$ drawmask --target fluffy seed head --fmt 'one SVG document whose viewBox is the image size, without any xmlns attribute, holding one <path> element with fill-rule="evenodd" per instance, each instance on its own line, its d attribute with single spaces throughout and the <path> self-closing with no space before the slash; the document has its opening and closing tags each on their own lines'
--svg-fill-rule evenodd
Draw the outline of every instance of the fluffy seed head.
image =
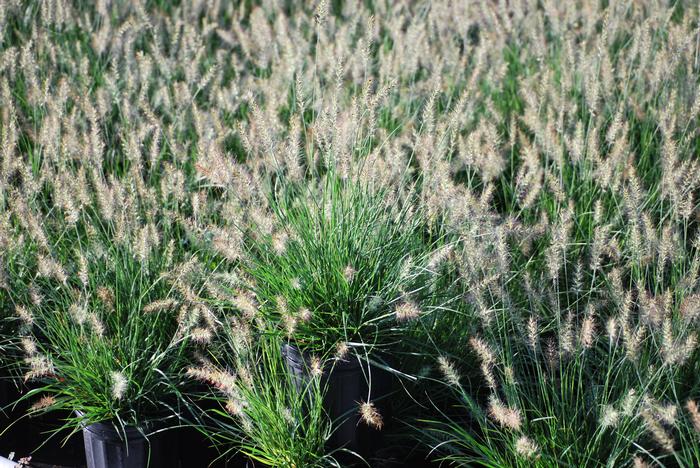
<svg viewBox="0 0 700 468">
<path fill-rule="evenodd" d="M 239 309 L 248 319 L 251 319 L 257 315 L 258 307 L 257 303 L 255 299 L 251 293 L 242 290 L 238 290 L 236 295 L 234 299 L 234 303 L 235 307 Z"/>
<path fill-rule="evenodd" d="M 335 355 L 336 359 L 340 360 L 344 360 L 347 356 L 350 350 L 349 345 L 345 342 L 339 342 L 336 346 L 336 351 Z"/>
<path fill-rule="evenodd" d="M 580 340 L 581 346 L 585 349 L 590 349 L 593 344 L 595 336 L 595 317 L 593 313 L 589 313 L 585 318 L 581 326 L 580 336 Z"/>
<path fill-rule="evenodd" d="M 413 301 L 407 300 L 402 302 L 396 307 L 395 311 L 396 319 L 401 322 L 406 321 L 412 320 L 417 318 L 422 314 L 419 308 Z"/>
<path fill-rule="evenodd" d="M 346 281 L 346 282 L 351 283 L 355 277 L 356 271 L 351 265 L 348 265 L 344 268 L 343 272 L 343 276 Z"/>
<path fill-rule="evenodd" d="M 236 398 L 229 398 L 226 403 L 225 407 L 228 413 L 236 417 L 240 417 L 244 415 L 245 405 L 243 400 Z"/>
<path fill-rule="evenodd" d="M 496 396 L 492 394 L 489 399 L 489 414 L 494 421 L 504 428 L 519 431 L 522 424 L 520 410 L 516 408 L 511 408 L 503 404 L 503 402 Z"/>
<path fill-rule="evenodd" d="M 209 344 L 213 338 L 213 334 L 211 328 L 199 327 L 194 327 L 190 333 L 191 338 L 195 343 L 202 344 Z"/>
<path fill-rule="evenodd" d="M 112 397 L 116 400 L 121 400 L 124 396 L 128 387 L 128 381 L 126 377 L 122 372 L 118 371 L 114 371 L 110 374 L 111 384 L 111 389 Z"/>
<path fill-rule="evenodd" d="M 538 445 L 527 436 L 523 435 L 517 439 L 515 446 L 517 453 L 521 456 L 527 459 L 535 458 L 537 456 L 539 449 Z"/>
<path fill-rule="evenodd" d="M 37 344 L 32 337 L 21 337 L 20 343 L 24 352 L 27 356 L 31 356 L 36 355 L 38 351 Z"/>
<path fill-rule="evenodd" d="M 45 395 L 30 407 L 30 412 L 36 411 L 53 406 L 56 402 L 55 396 L 50 395 Z"/>
<path fill-rule="evenodd" d="M 312 377 L 321 377 L 323 374 L 323 366 L 321 360 L 318 356 L 315 355 L 311 356 L 309 367 Z"/>
<path fill-rule="evenodd" d="M 694 428 L 698 435 L 700 435 L 700 411 L 696 402 L 692 400 L 688 400 L 685 406 L 687 410 Z"/>
<path fill-rule="evenodd" d="M 603 429 L 611 427 L 616 427 L 618 423 L 620 415 L 618 411 L 611 405 L 606 405 L 603 410 L 600 421 L 600 424 Z"/>
<path fill-rule="evenodd" d="M 304 307 L 299 310 L 299 318 L 304 322 L 308 322 L 310 321 L 312 317 L 312 313 L 309 309 Z"/>
<path fill-rule="evenodd" d="M 378 430 L 382 430 L 384 423 L 383 419 L 381 415 L 378 411 L 373 402 L 361 402 L 359 411 L 362 421 L 369 426 Z"/>
<path fill-rule="evenodd" d="M 55 374 L 55 368 L 53 362 L 48 357 L 36 354 L 25 358 L 25 363 L 29 365 L 29 370 L 25 373 L 24 380 L 26 381 L 38 378 L 51 376 Z"/>
<path fill-rule="evenodd" d="M 458 386 L 460 383 L 460 377 L 457 371 L 452 363 L 448 359 L 441 355 L 438 359 L 439 368 L 445 378 L 450 385 Z"/>
<path fill-rule="evenodd" d="M 642 413 L 642 417 L 645 423 L 647 430 L 652 436 L 655 442 L 668 453 L 673 453 L 675 444 L 672 436 L 661 423 L 658 418 L 653 415 L 651 411 L 645 409 Z"/>
<path fill-rule="evenodd" d="M 25 326 L 30 327 L 34 324 L 34 316 L 23 306 L 19 305 L 15 308 L 15 312 Z"/>
<path fill-rule="evenodd" d="M 528 320 L 527 326 L 528 338 L 528 344 L 530 348 L 533 352 L 537 352 L 537 350 L 539 339 L 539 334 L 537 321 L 535 317 L 531 316 Z"/>
<path fill-rule="evenodd" d="M 143 313 L 153 313 L 162 311 L 173 308 L 178 303 L 173 299 L 165 299 L 161 300 L 157 300 L 150 303 L 143 307 Z"/>
</svg>

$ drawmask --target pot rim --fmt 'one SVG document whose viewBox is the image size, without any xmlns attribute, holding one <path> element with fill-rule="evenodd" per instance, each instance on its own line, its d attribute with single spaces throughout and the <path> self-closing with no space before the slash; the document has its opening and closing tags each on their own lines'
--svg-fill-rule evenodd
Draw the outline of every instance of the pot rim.
<svg viewBox="0 0 700 468">
<path fill-rule="evenodd" d="M 307 351 L 303 351 L 297 346 L 291 343 L 287 342 L 282 344 L 282 354 L 284 358 L 305 369 L 311 368 L 311 354 Z M 371 364 L 358 358 L 354 355 L 347 359 L 331 358 L 324 363 L 324 368 L 329 371 L 354 371 L 360 368 Z"/>
<path fill-rule="evenodd" d="M 117 425 L 114 420 L 108 420 L 87 424 L 81 422 L 83 431 L 87 431 L 98 436 L 112 439 L 115 438 L 122 440 L 125 435 L 128 441 L 135 438 L 142 439 L 148 439 L 145 432 L 134 426 L 126 425 L 122 428 Z M 79 410 L 75 410 L 75 413 L 80 417 L 84 416 L 83 412 Z"/>
</svg>

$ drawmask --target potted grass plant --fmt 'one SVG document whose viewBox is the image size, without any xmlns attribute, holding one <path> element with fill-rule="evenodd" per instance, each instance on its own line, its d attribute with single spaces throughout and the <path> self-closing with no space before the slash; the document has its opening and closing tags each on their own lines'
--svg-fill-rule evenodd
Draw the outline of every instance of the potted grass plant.
<svg viewBox="0 0 700 468">
<path fill-rule="evenodd" d="M 176 424 L 178 397 L 175 384 L 181 371 L 188 361 L 188 343 L 194 334 L 200 337 L 209 333 L 204 327 L 197 327 L 197 321 L 204 312 L 177 291 L 175 284 L 182 279 L 166 251 L 155 244 L 147 256 L 140 259 L 128 245 L 104 244 L 104 252 L 80 254 L 89 258 L 81 275 L 87 282 L 75 285 L 70 279 L 38 278 L 43 297 L 40 305 L 19 308 L 18 313 L 24 320 L 26 335 L 21 339 L 25 353 L 25 379 L 37 382 L 26 398 L 38 397 L 31 411 L 66 410 L 71 414 L 64 423 L 64 428 L 83 431 L 87 459 L 89 467 L 173 466 L 173 452 L 164 446 L 166 434 L 157 432 Z M 71 266 L 43 258 L 40 262 L 52 262 L 49 267 L 55 273 L 68 270 Z"/>
<path fill-rule="evenodd" d="M 216 324 L 213 316 L 197 297 L 195 284 L 201 277 L 195 263 L 184 250 L 175 246 L 181 242 L 176 224 L 169 222 L 163 214 L 163 202 L 140 196 L 115 180 L 113 199 L 102 198 L 99 203 L 90 203 L 70 218 L 55 210 L 44 211 L 40 203 L 13 211 L 16 224 L 22 224 L 19 215 L 23 213 L 37 221 L 30 224 L 36 232 L 26 234 L 26 246 L 33 254 L 28 267 L 33 271 L 30 296 L 26 302 L 16 304 L 15 313 L 21 323 L 18 342 L 24 355 L 21 365 L 25 381 L 32 381 L 31 389 L 21 398 L 32 402 L 29 416 L 55 410 L 66 416 L 56 431 L 83 432 L 87 463 L 90 468 L 155 467 L 177 466 L 169 428 L 177 426 L 180 399 L 178 382 L 189 362 L 190 347 L 208 341 Z"/>
<path fill-rule="evenodd" d="M 285 184 L 270 197 L 271 217 L 267 222 L 276 227 L 271 235 L 257 234 L 265 230 L 253 228 L 247 257 L 242 265 L 249 282 L 249 294 L 258 304 L 258 314 L 285 338 L 282 353 L 299 386 L 306 387 L 314 375 L 320 375 L 326 395 L 325 408 L 336 425 L 328 445 L 332 448 L 344 448 L 364 456 L 369 454 L 383 424 L 382 411 L 391 388 L 391 379 L 381 358 L 381 349 L 400 340 L 405 323 L 421 315 L 419 304 L 426 282 L 424 265 L 429 253 L 422 237 L 422 218 L 413 211 L 410 192 L 398 194 L 387 189 L 374 187 L 355 179 L 343 179 L 330 170 L 316 185 Z"/>
<path fill-rule="evenodd" d="M 331 433 L 331 424 L 324 410 L 321 380 L 314 377 L 301 387 L 282 358 L 280 337 L 276 334 L 261 332 L 253 322 L 235 317 L 223 325 L 208 353 L 200 358 L 199 364 L 188 369 L 188 375 L 193 379 L 205 383 L 210 390 L 204 394 L 204 399 L 212 403 L 200 416 L 197 427 L 221 452 L 221 457 L 230 459 L 237 454 L 262 465 L 282 468 L 340 466 L 332 453 L 327 452 L 325 445 Z"/>
</svg>

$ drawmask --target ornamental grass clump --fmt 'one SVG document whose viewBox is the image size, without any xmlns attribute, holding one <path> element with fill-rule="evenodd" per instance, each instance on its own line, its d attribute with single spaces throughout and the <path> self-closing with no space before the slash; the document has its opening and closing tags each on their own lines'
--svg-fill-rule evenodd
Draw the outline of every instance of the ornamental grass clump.
<svg viewBox="0 0 700 468">
<path fill-rule="evenodd" d="M 224 325 L 209 353 L 200 357 L 200 362 L 186 371 L 190 378 L 207 384 L 212 390 L 204 395 L 204 400 L 214 402 L 214 407 L 205 411 L 198 417 L 197 426 L 220 450 L 222 457 L 230 457 L 238 453 L 266 466 L 291 468 L 302 467 L 340 466 L 326 449 L 326 443 L 332 431 L 330 422 L 323 408 L 323 392 L 319 375 L 302 384 L 284 363 L 279 337 L 260 333 L 253 324 L 243 319 L 234 318 Z"/>
<path fill-rule="evenodd" d="M 42 397 L 31 409 L 46 410 L 61 409 L 75 411 L 65 425 L 77 428 L 79 424 L 112 421 L 121 426 L 133 426 L 146 429 L 170 416 L 177 407 L 177 393 L 174 389 L 183 368 L 188 361 L 188 344 L 198 332 L 200 323 L 210 319 L 205 310 L 176 291 L 173 282 L 178 280 L 178 270 L 169 261 L 166 252 L 158 248 L 141 262 L 129 248 L 110 246 L 98 258 L 88 254 L 91 259 L 87 265 L 88 285 L 58 284 L 56 278 L 38 278 L 37 287 L 43 296 L 40 303 L 18 307 L 18 315 L 23 323 L 24 379 L 36 382 L 26 398 Z"/>
<path fill-rule="evenodd" d="M 372 188 L 360 180 L 342 179 L 331 171 L 317 183 L 304 187 L 291 184 L 275 193 L 270 204 L 273 222 L 280 228 L 272 235 L 251 238 L 248 257 L 243 266 L 259 305 L 259 310 L 266 320 L 276 324 L 282 334 L 305 351 L 327 358 L 346 346 L 362 348 L 361 354 L 396 341 L 404 324 L 421 316 L 419 302 L 428 280 L 425 270 L 427 248 L 423 241 L 423 219 L 413 208 L 410 197 L 402 200 L 387 188 Z"/>
<path fill-rule="evenodd" d="M 440 383 L 429 388 L 435 411 L 416 422 L 419 436 L 448 461 L 463 466 L 646 466 L 692 466 L 696 463 L 698 437 L 692 424 L 693 403 L 700 392 L 698 373 L 698 268 L 700 264 L 696 198 L 700 172 L 697 158 L 698 48 L 687 39 L 697 35 L 698 9 L 679 2 L 667 7 L 582 2 L 531 6 L 530 15 L 517 8 L 489 9 L 498 21 L 480 20 L 479 36 L 490 44 L 505 41 L 507 70 L 500 90 L 485 96 L 491 102 L 483 119 L 499 121 L 504 138 L 485 141 L 481 131 L 458 151 L 467 164 L 463 179 L 453 178 L 453 188 L 485 203 L 470 204 L 465 218 L 462 207 L 435 194 L 452 235 L 458 235 L 454 258 L 465 300 L 452 311 L 433 315 L 433 375 Z M 496 171 L 479 158 L 493 149 L 491 163 L 501 158 L 509 163 Z"/>
<path fill-rule="evenodd" d="M 71 412 L 63 427 L 75 429 L 96 422 L 114 422 L 117 427 L 132 426 L 145 431 L 177 423 L 178 391 L 176 387 L 189 360 L 191 345 L 206 344 L 217 323 L 212 312 L 198 300 L 190 287 L 194 273 L 190 262 L 177 263 L 168 230 L 159 230 L 154 223 L 135 228 L 134 239 L 128 234 L 119 242 L 107 242 L 113 238 L 99 228 L 83 237 L 66 230 L 55 249 L 67 255 L 59 261 L 40 254 L 37 260 L 35 284 L 37 301 L 16 307 L 17 316 L 22 323 L 20 343 L 25 355 L 22 365 L 25 381 L 35 381 L 25 398 L 36 400 L 30 411 L 67 410 Z"/>
<path fill-rule="evenodd" d="M 22 363 L 22 373 L 48 387 L 30 394 L 36 410 L 88 401 L 82 387 L 90 389 L 94 419 L 115 416 L 135 423 L 141 408 L 176 407 L 175 394 L 151 399 L 139 380 L 148 375 L 148 389 L 173 380 L 183 346 L 208 356 L 227 315 L 269 332 L 307 361 L 306 380 L 369 360 L 391 366 L 407 391 L 391 394 L 401 416 L 382 410 L 382 399 L 364 389 L 352 398 L 352 427 L 373 427 L 389 434 L 401 418 L 426 451 L 462 466 L 695 466 L 698 458 L 700 263 L 698 234 L 700 79 L 697 1 L 537 1 L 247 2 L 33 1 L 0 1 L 0 318 L 0 333 L 16 344 L 20 355 L 5 347 L 0 360 Z M 147 358 L 122 351 L 138 345 L 163 357 L 156 372 L 146 372 Z M 281 400 L 298 397 L 298 390 L 276 389 Z M 394 447 L 415 444 L 404 434 L 396 434 Z M 280 447 L 285 439 L 280 428 L 275 442 L 260 445 Z M 266 435 L 256 428 L 245 445 Z M 280 418 L 260 411 L 250 419 Z M 296 431 L 286 437 L 303 448 Z"/>
<path fill-rule="evenodd" d="M 61 427 L 74 430 L 96 422 L 112 423 L 121 430 L 130 425 L 143 432 L 178 423 L 179 383 L 193 350 L 206 345 L 216 331 L 217 320 L 200 296 L 208 280 L 197 259 L 184 247 L 188 240 L 179 222 L 184 205 L 179 205 L 166 185 L 156 183 L 155 169 L 160 163 L 156 157 L 146 171 L 138 145 L 125 147 L 123 153 L 109 160 L 100 153 L 68 165 L 46 157 L 35 172 L 16 163 L 7 184 L 7 240 L 23 247 L 12 269 L 22 272 L 26 287 L 9 290 L 16 330 L 13 341 L 21 353 L 17 363 L 25 382 L 32 381 L 22 399 L 31 401 L 30 413 L 67 409 L 68 415 Z M 97 128 L 93 128 L 92 141 L 97 146 L 102 139 Z M 123 132 L 121 138 L 144 138 Z M 123 158 L 124 166 L 107 163 Z"/>
</svg>

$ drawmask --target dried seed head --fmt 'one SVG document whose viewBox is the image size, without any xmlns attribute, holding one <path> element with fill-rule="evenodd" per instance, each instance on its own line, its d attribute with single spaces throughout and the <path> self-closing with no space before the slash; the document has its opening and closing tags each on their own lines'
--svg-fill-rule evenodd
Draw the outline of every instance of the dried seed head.
<svg viewBox="0 0 700 468">
<path fill-rule="evenodd" d="M 98 337 L 104 337 L 105 328 L 102 322 L 96 313 L 87 313 L 87 320 L 92 330 Z"/>
<path fill-rule="evenodd" d="M 30 357 L 34 355 L 38 352 L 37 344 L 32 337 L 22 337 L 20 341 L 23 350 L 26 355 Z"/>
<path fill-rule="evenodd" d="M 684 298 L 680 306 L 680 314 L 683 319 L 686 323 L 691 323 L 697 320 L 700 316 L 700 295 L 694 294 Z"/>
<path fill-rule="evenodd" d="M 124 396 L 128 387 L 128 380 L 122 372 L 118 371 L 114 371 L 110 374 L 111 384 L 111 391 L 112 397 L 116 400 L 121 400 Z"/>
<path fill-rule="evenodd" d="M 239 417 L 244 416 L 245 405 L 243 400 L 236 398 L 229 398 L 225 406 L 228 413 L 234 416 Z"/>
<path fill-rule="evenodd" d="M 336 351 L 335 355 L 336 359 L 341 360 L 345 360 L 348 354 L 350 349 L 347 343 L 345 342 L 339 342 L 336 346 Z"/>
<path fill-rule="evenodd" d="M 207 229 L 212 235 L 212 241 L 211 239 L 212 248 L 226 259 L 230 261 L 237 261 L 241 256 L 241 249 L 242 239 L 240 235 L 237 231 L 230 229 L 224 229 L 214 226 L 208 226 Z"/>
<path fill-rule="evenodd" d="M 215 387 L 225 395 L 230 396 L 236 394 L 236 376 L 225 371 L 219 370 L 208 365 L 194 368 L 189 368 L 185 371 L 187 375 L 192 378 L 209 384 Z"/>
<path fill-rule="evenodd" d="M 537 320 L 534 316 L 530 316 L 528 320 L 527 326 L 528 336 L 528 344 L 532 352 L 536 353 L 538 345 L 539 339 L 539 334 Z"/>
<path fill-rule="evenodd" d="M 208 344 L 212 341 L 213 337 L 213 333 L 212 333 L 211 329 L 202 327 L 194 327 L 190 333 L 191 338 L 195 343 L 202 344 Z"/>
<path fill-rule="evenodd" d="M 242 290 L 238 290 L 236 296 L 234 300 L 234 306 L 240 310 L 248 320 L 254 318 L 257 314 L 258 306 L 252 293 Z"/>
<path fill-rule="evenodd" d="M 426 265 L 426 268 L 431 271 L 434 272 L 449 258 L 453 251 L 454 245 L 447 245 L 440 248 L 433 253 L 430 258 Z M 403 278 L 408 276 L 408 273 L 404 276 L 400 276 Z"/>
<path fill-rule="evenodd" d="M 89 272 L 87 260 L 86 260 L 84 255 L 80 252 L 78 252 L 78 262 L 79 268 L 78 273 L 78 277 L 80 280 L 83 287 L 87 287 L 89 280 Z"/>
<path fill-rule="evenodd" d="M 54 396 L 50 395 L 45 395 L 39 400 L 30 407 L 29 411 L 32 412 L 47 408 L 56 404 L 56 400 Z"/>
<path fill-rule="evenodd" d="M 327 0 L 320 0 L 315 10 L 314 17 L 315 21 L 319 26 L 323 25 L 327 18 L 329 13 L 329 8 Z"/>
<path fill-rule="evenodd" d="M 109 288 L 105 287 L 100 287 L 97 291 L 97 295 L 99 299 L 107 309 L 110 312 L 114 311 L 114 301 L 115 301 L 113 292 Z"/>
<path fill-rule="evenodd" d="M 346 282 L 351 283 L 355 277 L 356 271 L 352 266 L 348 265 L 343 271 L 343 276 L 346 281 Z"/>
<path fill-rule="evenodd" d="M 492 389 L 496 389 L 496 381 L 492 371 L 493 366 L 495 362 L 495 357 L 493 353 L 486 343 L 480 338 L 473 337 L 469 340 L 471 345 L 481 360 L 481 371 L 488 386 Z"/>
<path fill-rule="evenodd" d="M 304 322 L 308 322 L 310 321 L 312 317 L 312 313 L 309 309 L 304 307 L 299 310 L 299 318 Z"/>
<path fill-rule="evenodd" d="M 82 305 L 76 304 L 72 304 L 69 308 L 69 313 L 71 317 L 78 326 L 83 325 L 86 321 L 88 317 L 88 312 L 86 308 Z"/>
<path fill-rule="evenodd" d="M 536 458 L 539 450 L 539 448 L 537 444 L 529 438 L 524 435 L 517 439 L 515 446 L 516 452 L 521 456 L 528 459 Z"/>
<path fill-rule="evenodd" d="M 492 394 L 489 399 L 489 414 L 494 421 L 502 427 L 516 431 L 520 430 L 522 423 L 520 409 L 507 407 L 498 397 Z"/>
<path fill-rule="evenodd" d="M 459 374 L 452 363 L 448 359 L 441 355 L 438 359 L 439 368 L 445 378 L 450 385 L 459 386 L 460 384 L 460 378 Z"/>
<path fill-rule="evenodd" d="M 293 336 L 295 332 L 297 327 L 298 321 L 297 317 L 293 316 L 290 314 L 286 314 L 281 317 L 284 328 L 288 337 Z"/>
<path fill-rule="evenodd" d="M 692 423 L 694 428 L 698 435 L 700 435 L 700 411 L 696 402 L 692 400 L 688 400 L 685 406 L 690 416 L 691 423 Z"/>
<path fill-rule="evenodd" d="M 421 315 L 421 311 L 417 305 L 413 301 L 405 300 L 398 305 L 395 310 L 395 314 L 397 321 L 401 321 L 400 322 L 412 320 L 417 318 Z"/>
<path fill-rule="evenodd" d="M 318 356 L 312 355 L 310 360 L 309 367 L 310 372 L 312 377 L 321 377 L 323 374 L 323 368 L 321 360 Z"/>
<path fill-rule="evenodd" d="M 382 430 L 384 423 L 383 418 L 376 408 L 373 402 L 361 402 L 359 412 L 362 420 L 369 426 L 378 430 Z"/>
<path fill-rule="evenodd" d="M 585 349 L 589 349 L 592 347 L 595 337 L 595 316 L 592 308 L 587 314 L 582 323 L 580 333 L 580 340 L 581 346 Z"/>
<path fill-rule="evenodd" d="M 621 408 L 622 414 L 628 417 L 632 416 L 637 405 L 638 399 L 637 393 L 634 389 L 630 389 L 627 393 L 622 401 Z"/>
<path fill-rule="evenodd" d="M 611 427 L 616 427 L 618 423 L 620 415 L 618 411 L 611 405 L 606 405 L 603 410 L 600 420 L 600 424 L 603 429 Z"/>
<path fill-rule="evenodd" d="M 287 301 L 285 297 L 280 295 L 275 298 L 275 301 L 277 306 L 277 310 L 280 315 L 280 316 L 284 316 L 289 315 L 289 313 Z"/>
<path fill-rule="evenodd" d="M 562 328 L 561 328 L 559 336 L 559 341 L 560 347 L 562 354 L 566 355 L 570 354 L 573 350 L 574 346 L 573 323 L 573 314 L 570 312 L 568 312 Z"/>
<path fill-rule="evenodd" d="M 29 369 L 25 374 L 24 378 L 25 382 L 29 380 L 44 377 L 55 375 L 55 368 L 53 362 L 48 357 L 37 354 L 25 358 L 25 363 L 29 365 Z"/>
<path fill-rule="evenodd" d="M 657 444 L 669 453 L 673 453 L 675 443 L 672 436 L 663 426 L 657 418 L 653 416 L 649 410 L 643 410 L 642 414 L 647 430 L 650 433 Z"/>
<path fill-rule="evenodd" d="M 606 323 L 606 332 L 609 338 L 610 346 L 616 341 L 617 337 L 617 319 L 613 317 L 608 319 Z"/>
<path fill-rule="evenodd" d="M 279 255 L 283 255 L 286 251 L 287 247 L 287 243 L 289 238 L 288 234 L 284 231 L 280 231 L 273 236 L 272 241 L 272 246 L 274 251 Z"/>
<path fill-rule="evenodd" d="M 29 288 L 30 298 L 33 305 L 37 307 L 41 305 L 43 301 L 43 297 L 36 286 L 37 285 L 31 284 Z"/>
<path fill-rule="evenodd" d="M 469 341 L 471 346 L 475 351 L 483 363 L 491 365 L 491 364 L 495 363 L 495 357 L 492 351 L 488 345 L 483 339 L 476 337 L 472 337 Z"/>
<path fill-rule="evenodd" d="M 150 303 L 143 307 L 143 312 L 145 314 L 158 312 L 173 308 L 178 304 L 174 299 L 164 299 L 162 300 L 157 300 Z"/>
<path fill-rule="evenodd" d="M 291 426 L 295 426 L 296 424 L 296 420 L 293 416 L 291 409 L 289 407 L 285 407 L 282 411 L 282 415 L 285 421 Z"/>
<path fill-rule="evenodd" d="M 15 309 L 16 314 L 25 326 L 30 327 L 34 324 L 34 317 L 24 306 L 18 305 Z"/>
<path fill-rule="evenodd" d="M 62 284 L 66 284 L 67 280 L 67 276 L 62 265 L 61 265 L 52 258 L 45 256 L 39 256 L 37 266 L 38 274 L 43 277 L 49 278 L 53 278 L 62 283 Z"/>
<path fill-rule="evenodd" d="M 676 424 L 677 419 L 678 407 L 674 404 L 668 404 L 664 405 L 657 405 L 656 410 L 657 415 L 661 421 L 668 425 L 672 426 Z"/>
</svg>

